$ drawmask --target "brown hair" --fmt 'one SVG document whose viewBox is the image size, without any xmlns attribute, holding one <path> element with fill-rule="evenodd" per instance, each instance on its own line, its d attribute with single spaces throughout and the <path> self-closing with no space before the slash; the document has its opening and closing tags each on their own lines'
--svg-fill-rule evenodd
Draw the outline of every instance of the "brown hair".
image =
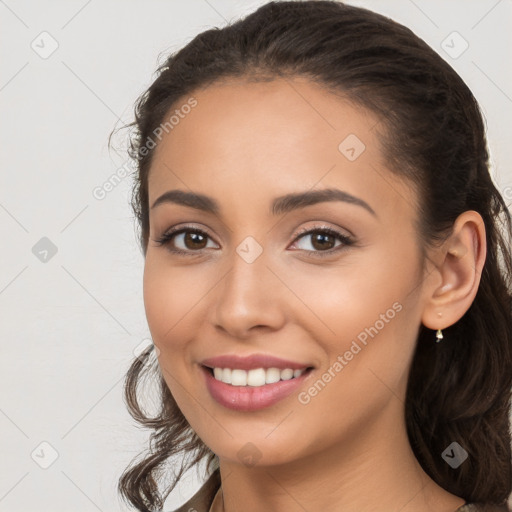
<svg viewBox="0 0 512 512">
<path fill-rule="evenodd" d="M 490 176 L 484 123 L 478 104 L 463 80 L 439 55 L 409 29 L 372 11 L 329 1 L 284 1 L 267 3 L 248 16 L 229 25 L 204 31 L 165 61 L 157 70 L 158 77 L 137 101 L 129 154 L 137 162 L 132 204 L 140 229 L 139 240 L 145 256 L 149 236 L 148 179 L 153 151 L 142 151 L 170 110 L 189 94 L 224 78 L 242 77 L 258 80 L 296 76 L 305 77 L 377 114 L 386 130 L 380 137 L 387 164 L 393 173 L 414 183 L 418 193 L 419 235 L 423 248 L 435 246 L 449 235 L 455 219 L 465 210 L 476 210 L 482 216 L 486 230 L 487 254 L 476 298 L 460 321 L 444 330 L 445 343 L 435 344 L 433 331 L 421 325 L 409 376 L 405 407 L 408 437 L 417 459 L 430 477 L 446 490 L 470 502 L 504 504 L 511 492 L 512 466 L 511 458 L 510 407 L 512 380 L 512 293 L 511 214 Z M 133 461 L 119 480 L 119 491 L 125 500 L 142 511 L 159 510 L 184 472 L 206 458 L 208 470 L 219 462 L 216 456 L 198 437 L 180 411 L 158 369 L 145 364 L 151 353 L 149 349 L 130 366 L 125 381 L 125 401 L 134 420 L 152 430 L 149 450 L 138 462 Z M 150 369 L 160 386 L 161 410 L 153 418 L 144 412 L 137 397 L 137 386 Z M 455 440 L 469 453 L 469 458 L 455 470 L 440 455 Z M 162 492 L 158 489 L 165 463 L 173 454 L 182 457 L 181 469 Z"/>
</svg>

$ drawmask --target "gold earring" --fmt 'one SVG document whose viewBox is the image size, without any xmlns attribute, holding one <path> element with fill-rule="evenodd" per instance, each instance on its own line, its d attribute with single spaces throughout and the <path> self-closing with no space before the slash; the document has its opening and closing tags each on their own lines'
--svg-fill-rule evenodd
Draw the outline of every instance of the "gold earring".
<svg viewBox="0 0 512 512">
<path fill-rule="evenodd" d="M 440 342 L 443 338 L 443 335 L 441 329 L 438 329 L 436 335 L 436 342 Z"/>
</svg>

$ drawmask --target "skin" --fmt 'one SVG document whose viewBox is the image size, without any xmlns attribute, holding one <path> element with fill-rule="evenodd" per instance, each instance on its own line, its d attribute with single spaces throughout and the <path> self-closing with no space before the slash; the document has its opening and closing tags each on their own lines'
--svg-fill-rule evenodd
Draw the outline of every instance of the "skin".
<svg viewBox="0 0 512 512">
<path fill-rule="evenodd" d="M 263 510 L 286 511 L 405 512 L 454 511 L 465 502 L 433 482 L 418 464 L 405 431 L 404 406 L 407 378 L 420 324 L 434 330 L 455 324 L 468 309 L 476 294 L 485 257 L 485 230 L 481 216 L 470 210 L 458 217 L 452 235 L 442 247 L 430 252 L 423 271 L 419 241 L 413 225 L 416 215 L 414 188 L 390 174 L 383 159 L 376 131 L 378 121 L 372 114 L 333 95 L 303 78 L 258 83 L 230 80 L 193 93 L 198 105 L 164 136 L 156 149 L 149 178 L 149 205 L 167 190 L 179 189 L 208 195 L 220 204 L 219 216 L 177 204 L 163 203 L 150 211 L 150 236 L 144 271 L 144 301 L 148 322 L 164 379 L 189 424 L 220 460 L 222 492 L 217 510 L 254 512 Z M 261 411 L 243 412 L 226 409 L 210 396 L 199 368 L 200 360 L 217 355 L 266 353 L 316 366 L 300 391 L 306 391 L 348 349 L 359 333 L 371 326 L 397 302 L 403 307 L 308 404 L 300 404 L 296 393 Z M 378 216 L 374 216 L 360 206 L 339 201 L 318 203 L 277 217 L 270 214 L 270 203 L 277 195 L 336 187 L 366 201 Z M 356 243 L 321 259 L 310 253 L 343 246 L 335 237 L 325 246 L 314 245 L 314 235 L 295 236 L 300 228 L 312 228 L 320 224 L 352 236 Z M 193 255 L 175 255 L 155 241 L 171 227 L 189 223 L 210 235 L 198 247 L 178 234 L 173 245 Z M 348 160 L 337 148 L 349 134 L 355 134 L 367 147 L 355 161 Z M 253 263 L 247 263 L 235 250 L 247 236 L 252 236 L 264 251 Z M 258 450 L 256 465 L 245 464 L 238 452 L 250 441 Z"/>
</svg>

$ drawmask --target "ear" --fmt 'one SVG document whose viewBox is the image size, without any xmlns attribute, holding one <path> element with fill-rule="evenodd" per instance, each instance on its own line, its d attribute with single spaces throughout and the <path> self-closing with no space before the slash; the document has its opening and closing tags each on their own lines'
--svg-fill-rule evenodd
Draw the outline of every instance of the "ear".
<svg viewBox="0 0 512 512">
<path fill-rule="evenodd" d="M 435 253 L 433 260 L 436 268 L 429 275 L 424 286 L 425 302 L 422 317 L 422 322 L 426 327 L 434 330 L 446 328 L 456 323 L 466 312 L 473 302 L 479 287 L 481 274 L 486 258 L 486 234 L 484 222 L 480 214 L 473 210 L 468 210 L 457 218 L 451 235 Z"/>
</svg>

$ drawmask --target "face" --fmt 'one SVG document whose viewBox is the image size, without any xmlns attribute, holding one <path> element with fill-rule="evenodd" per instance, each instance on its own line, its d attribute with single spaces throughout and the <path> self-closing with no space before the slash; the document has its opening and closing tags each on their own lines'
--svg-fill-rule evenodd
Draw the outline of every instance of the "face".
<svg viewBox="0 0 512 512">
<path fill-rule="evenodd" d="M 377 139 L 377 118 L 305 80 L 299 78 L 261 83 L 234 81 L 215 84 L 192 95 L 197 103 L 165 134 L 156 149 L 149 177 L 150 232 L 144 271 L 144 300 L 149 329 L 159 352 L 159 363 L 164 379 L 183 414 L 205 444 L 222 459 L 238 462 L 250 457 L 260 464 L 284 464 L 326 449 L 348 449 L 356 439 L 369 434 L 376 425 L 399 428 L 408 373 L 421 320 L 421 259 L 415 222 L 414 191 L 386 168 Z M 251 356 L 255 354 L 278 357 L 310 369 L 296 378 L 258 386 L 240 386 L 219 382 L 202 366 L 206 359 L 226 355 Z M 180 200 L 176 194 L 151 206 L 169 190 L 207 196 L 207 201 Z M 302 201 L 282 197 L 306 194 Z M 231 372 L 235 382 L 246 373 Z M 235 363 L 218 365 L 240 370 Z M 330 190 L 331 196 L 317 194 Z"/>
</svg>

